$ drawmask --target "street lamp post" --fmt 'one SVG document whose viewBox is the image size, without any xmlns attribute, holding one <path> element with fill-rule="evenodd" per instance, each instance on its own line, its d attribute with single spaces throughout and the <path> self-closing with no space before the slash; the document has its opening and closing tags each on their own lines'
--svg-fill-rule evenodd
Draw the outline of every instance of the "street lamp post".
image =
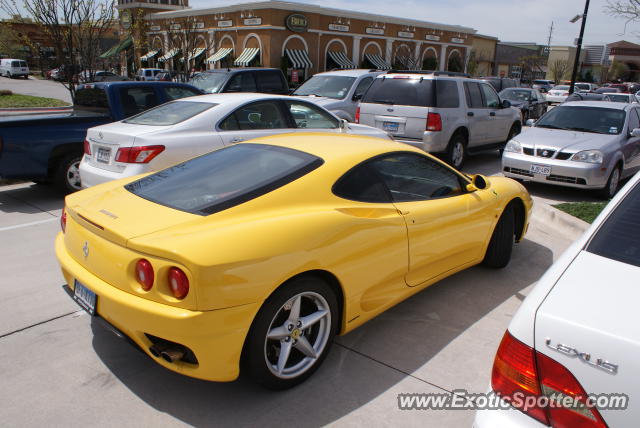
<svg viewBox="0 0 640 428">
<path fill-rule="evenodd" d="M 580 32 L 578 40 L 576 52 L 572 74 L 571 82 L 569 90 L 569 94 L 572 94 L 574 92 L 577 75 L 579 64 L 582 45 L 583 36 L 586 22 L 587 16 L 590 0 L 586 0 L 584 12 L 581 18 L 582 19 Z M 575 18 L 570 21 L 575 22 L 576 18 Z"/>
</svg>

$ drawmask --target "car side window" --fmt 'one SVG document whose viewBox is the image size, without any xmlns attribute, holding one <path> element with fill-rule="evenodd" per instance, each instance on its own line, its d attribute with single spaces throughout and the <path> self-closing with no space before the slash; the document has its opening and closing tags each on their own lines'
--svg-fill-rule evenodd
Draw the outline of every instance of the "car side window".
<svg viewBox="0 0 640 428">
<path fill-rule="evenodd" d="M 338 127 L 339 123 L 336 119 L 312 104 L 299 101 L 286 101 L 286 103 L 292 116 L 297 128 L 324 129 L 334 129 Z"/>
<path fill-rule="evenodd" d="M 269 129 L 279 129 L 288 128 L 286 120 L 279 106 L 279 101 L 261 101 L 240 107 L 222 121 L 219 127 L 223 130 L 246 130 Z"/>
<path fill-rule="evenodd" d="M 281 75 L 277 72 L 271 71 L 263 71 L 257 73 L 256 76 L 260 84 L 261 91 L 269 93 L 279 93 L 284 91 L 284 87 Z"/>
<path fill-rule="evenodd" d="M 630 133 L 633 129 L 640 128 L 640 120 L 638 116 L 638 110 L 634 108 L 631 108 L 629 112 L 629 123 L 628 130 Z"/>
<path fill-rule="evenodd" d="M 436 102 L 438 108 L 459 108 L 459 101 L 458 86 L 456 81 L 450 80 L 436 80 Z"/>
<path fill-rule="evenodd" d="M 332 190 L 335 195 L 342 198 L 361 202 L 380 203 L 391 203 L 390 193 L 378 175 L 372 172 L 368 163 L 364 163 L 355 167 L 342 176 L 334 185 Z"/>
<path fill-rule="evenodd" d="M 484 96 L 484 102 L 485 100 L 484 106 L 487 108 L 500 108 L 500 101 L 499 97 L 495 91 L 490 85 L 486 84 L 480 84 L 480 87 Z"/>
<path fill-rule="evenodd" d="M 364 77 L 358 84 L 354 92 L 354 97 L 359 98 L 361 98 L 372 83 L 374 78 L 370 77 Z"/>
<path fill-rule="evenodd" d="M 475 82 L 464 82 L 465 93 L 467 102 L 467 106 L 470 108 L 483 108 L 483 103 L 481 94 L 479 84 Z"/>
<path fill-rule="evenodd" d="M 159 104 L 154 88 L 131 87 L 129 88 L 120 88 L 120 96 L 125 118 L 142 112 L 158 105 Z"/>
<path fill-rule="evenodd" d="M 228 84 L 225 92 L 256 92 L 257 90 L 255 80 L 252 73 L 248 72 L 244 72 L 235 74 L 230 80 Z"/>
<path fill-rule="evenodd" d="M 462 187 L 458 176 L 451 170 L 429 158 L 415 153 L 399 153 L 378 158 L 371 162 L 371 168 L 379 174 L 390 192 L 394 202 L 422 201 L 445 197 L 457 196 L 463 193 Z"/>
<path fill-rule="evenodd" d="M 190 88 L 176 86 L 172 86 L 166 87 L 164 87 L 165 94 L 168 100 L 173 100 L 188 97 L 200 95 L 200 93 Z"/>
</svg>

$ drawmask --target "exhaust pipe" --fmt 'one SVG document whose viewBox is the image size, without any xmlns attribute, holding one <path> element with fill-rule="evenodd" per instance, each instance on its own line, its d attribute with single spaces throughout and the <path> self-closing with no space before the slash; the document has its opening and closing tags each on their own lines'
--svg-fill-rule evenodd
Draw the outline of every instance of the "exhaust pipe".
<svg viewBox="0 0 640 428">
<path fill-rule="evenodd" d="M 157 358 L 161 357 L 162 352 L 168 348 L 168 345 L 158 343 L 160 344 L 155 344 L 149 347 L 149 351 L 153 356 Z"/>
<path fill-rule="evenodd" d="M 184 355 L 184 351 L 182 349 L 176 348 L 169 348 L 161 352 L 161 357 L 166 361 L 170 363 L 173 363 L 177 361 L 182 359 Z"/>
</svg>

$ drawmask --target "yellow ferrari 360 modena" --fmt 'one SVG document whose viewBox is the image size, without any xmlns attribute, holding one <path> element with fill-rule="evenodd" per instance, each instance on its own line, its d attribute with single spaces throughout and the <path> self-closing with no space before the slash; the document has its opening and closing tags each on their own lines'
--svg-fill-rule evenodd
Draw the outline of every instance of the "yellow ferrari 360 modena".
<svg viewBox="0 0 640 428">
<path fill-rule="evenodd" d="M 105 183 L 68 196 L 55 246 L 70 296 L 87 311 L 133 341 L 160 364 L 181 374 L 213 381 L 232 381 L 242 372 L 268 388 L 289 388 L 310 376 L 324 360 L 336 334 L 344 334 L 424 288 L 456 272 L 480 263 L 498 268 L 508 265 L 514 242 L 521 240 L 527 229 L 532 201 L 524 187 L 509 178 L 464 175 L 424 152 L 396 142 L 369 137 L 315 133 L 302 133 L 267 137 L 229 146 L 152 174 Z"/>
</svg>

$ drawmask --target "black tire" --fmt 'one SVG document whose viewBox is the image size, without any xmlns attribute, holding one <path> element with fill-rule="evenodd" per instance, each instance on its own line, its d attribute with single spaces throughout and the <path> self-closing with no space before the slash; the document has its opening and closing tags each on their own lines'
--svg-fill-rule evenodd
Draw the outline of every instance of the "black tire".
<svg viewBox="0 0 640 428">
<path fill-rule="evenodd" d="M 7 76 L 9 79 L 13 79 L 13 77 L 11 73 L 9 72 L 7 72 Z"/>
<path fill-rule="evenodd" d="M 458 132 L 453 135 L 447 147 L 447 150 L 445 160 L 447 163 L 459 171 L 463 167 L 467 156 L 467 140 L 463 133 Z"/>
<path fill-rule="evenodd" d="M 603 199 L 608 200 L 614 197 L 618 190 L 620 186 L 621 172 L 621 167 L 617 164 L 612 170 L 607 181 L 605 187 L 597 191 L 597 196 Z"/>
<path fill-rule="evenodd" d="M 521 132 L 521 125 L 518 123 L 514 123 L 510 129 L 510 130 L 507 137 L 506 143 L 509 141 Z"/>
<path fill-rule="evenodd" d="M 54 181 L 59 190 L 66 194 L 81 190 L 80 183 L 79 173 L 77 169 L 82 158 L 82 154 L 71 153 L 65 155 L 59 159 L 56 165 L 54 175 Z"/>
<path fill-rule="evenodd" d="M 291 388 L 303 382 L 315 372 L 325 359 L 329 351 L 339 324 L 338 303 L 335 295 L 331 288 L 322 280 L 314 276 L 301 276 L 285 284 L 265 301 L 253 322 L 243 348 L 242 369 L 252 380 L 269 389 L 280 390 Z M 286 304 L 302 293 L 321 295 L 328 307 L 328 323 L 323 326 L 318 322 L 308 329 L 296 328 L 291 332 L 291 337 L 279 340 L 267 340 L 267 335 L 272 325 L 287 324 L 288 318 L 282 318 Z M 277 361 L 284 345 L 283 340 L 292 341 L 292 350 L 289 358 L 295 358 L 293 361 L 294 367 L 307 357 L 295 347 L 296 341 L 294 337 L 309 339 L 313 342 L 318 339 L 312 339 L 315 333 L 319 338 L 323 328 L 322 341 L 325 343 L 316 358 L 309 357 L 307 367 L 298 375 L 288 373 L 288 378 L 279 377 L 273 370 L 278 368 L 266 361 Z M 312 302 L 305 300 L 302 305 L 301 316 L 309 311 L 314 311 Z"/>
<path fill-rule="evenodd" d="M 509 262 L 511 257 L 515 236 L 515 214 L 512 206 L 508 205 L 503 212 L 495 228 L 488 246 L 483 262 L 485 266 L 493 268 L 504 268 Z"/>
</svg>

